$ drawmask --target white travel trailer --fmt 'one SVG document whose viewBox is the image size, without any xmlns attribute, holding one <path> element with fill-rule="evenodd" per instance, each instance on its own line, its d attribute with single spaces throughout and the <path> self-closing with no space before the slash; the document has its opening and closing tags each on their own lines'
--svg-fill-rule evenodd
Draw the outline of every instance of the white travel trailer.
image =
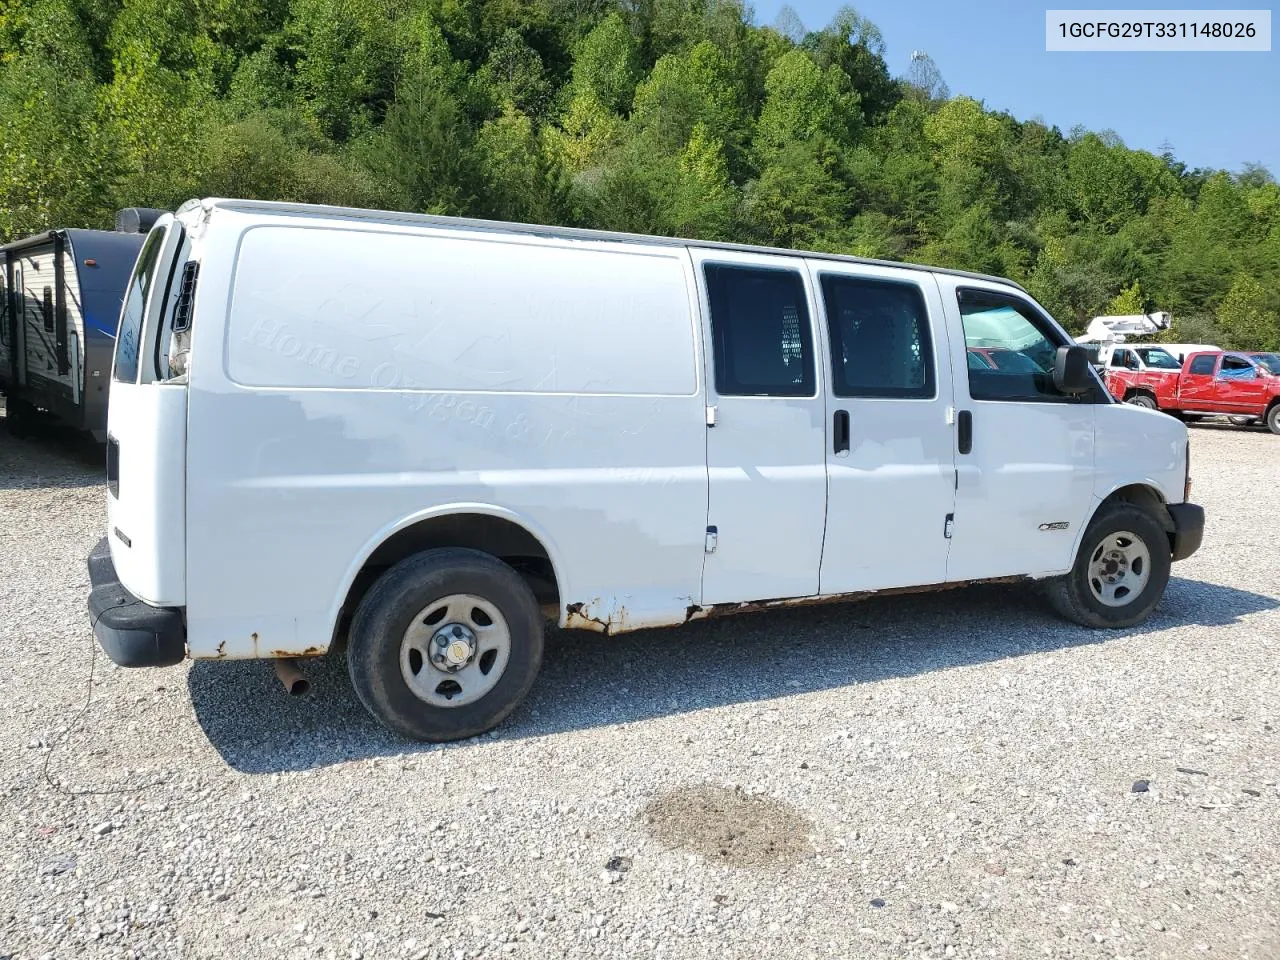
<svg viewBox="0 0 1280 960">
<path fill-rule="evenodd" d="M 296 658 L 323 654 L 345 636 L 353 687 L 372 714 L 410 737 L 445 741 L 495 727 L 530 690 L 542 656 L 543 621 L 610 634 L 742 610 L 995 579 L 1043 580 L 1058 611 L 1093 628 L 1139 623 L 1163 596 L 1171 564 L 1199 547 L 1205 515 L 1189 499 L 1187 428 L 1173 418 L 1113 402 L 1071 338 L 1017 285 L 997 278 L 828 255 L 544 227 L 276 203 L 204 199 L 158 221 L 141 252 L 122 316 L 109 402 L 108 535 L 90 555 L 90 609 L 101 646 L 120 665 L 167 665 L 190 659 Z"/>
<path fill-rule="evenodd" d="M 1185 362 L 1187 356 L 1193 353 L 1206 352 L 1221 352 L 1222 348 L 1216 345 L 1202 344 L 1174 344 L 1159 344 L 1162 348 L 1177 359 L 1180 363 Z"/>
</svg>

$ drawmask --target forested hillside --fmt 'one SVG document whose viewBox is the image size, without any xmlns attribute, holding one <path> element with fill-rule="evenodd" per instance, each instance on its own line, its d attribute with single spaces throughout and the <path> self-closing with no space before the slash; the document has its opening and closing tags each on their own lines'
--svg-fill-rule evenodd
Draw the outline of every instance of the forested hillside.
<svg viewBox="0 0 1280 960">
<path fill-rule="evenodd" d="M 977 269 L 1021 280 L 1061 320 L 1077 329 L 1095 313 L 1163 309 L 1175 314 L 1176 338 L 1258 348 L 1280 348 L 1280 189 L 1266 170 L 1189 171 L 1172 156 L 1129 150 L 1112 134 L 1060 130 L 995 112 L 964 96 L 951 97 L 927 68 L 908 81 L 890 76 L 877 28 L 847 8 L 822 30 L 806 30 L 793 15 L 764 28 L 730 0 L 385 0 L 0 0 L 0 235 L 7 239 L 54 225 L 107 226 L 118 206 L 173 206 L 195 195 L 227 195 L 394 208 L 814 248 Z"/>
</svg>

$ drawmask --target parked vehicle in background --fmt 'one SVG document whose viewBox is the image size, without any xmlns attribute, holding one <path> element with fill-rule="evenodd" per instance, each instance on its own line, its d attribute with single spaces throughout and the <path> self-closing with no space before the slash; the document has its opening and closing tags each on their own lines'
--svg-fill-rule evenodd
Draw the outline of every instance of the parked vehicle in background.
<svg viewBox="0 0 1280 960">
<path fill-rule="evenodd" d="M 1027 373 L 1040 372 L 1040 368 L 1024 354 L 1014 350 L 999 348 L 969 347 L 967 351 L 970 369 L 987 369 Z"/>
<path fill-rule="evenodd" d="M 1275 376 L 1280 376 L 1280 352 L 1245 352 L 1244 356 L 1248 357 L 1253 360 L 1270 375 Z"/>
<path fill-rule="evenodd" d="M 1103 344 L 1099 352 L 1099 360 L 1108 389 L 1112 395 L 1121 400 L 1155 410 L 1158 405 L 1156 398 L 1166 391 L 1170 378 L 1176 379 L 1181 370 L 1181 363 L 1161 347 L 1148 344 Z"/>
<path fill-rule="evenodd" d="M 1204 344 L 1190 344 L 1162 343 L 1158 345 L 1176 358 L 1179 364 L 1184 363 L 1188 354 L 1200 352 L 1221 352 L 1222 348 L 1216 345 Z"/>
<path fill-rule="evenodd" d="M 123 228 L 116 231 L 57 229 L 0 246 L 0 390 L 6 397 L 6 425 L 14 435 L 27 435 L 47 418 L 93 434 L 100 442 L 106 439 L 108 381 L 125 287 L 146 233 L 159 212 L 146 219 L 135 210 L 121 212 L 117 226 Z"/>
<path fill-rule="evenodd" d="M 1107 370 L 1107 388 L 1115 398 L 1134 405 L 1154 409 L 1185 418 L 1226 414 L 1237 426 L 1263 421 L 1273 433 L 1280 434 L 1280 376 L 1272 372 L 1271 355 L 1216 351 L 1189 354 L 1179 373 L 1153 376 L 1127 369 Z"/>
<path fill-rule="evenodd" d="M 1019 285 L 995 277 L 824 254 L 550 227 L 278 203 L 204 199 L 161 219 L 148 236 L 131 279 L 111 379 L 105 537 L 89 557 L 93 629 L 111 659 L 124 666 L 162 666 L 190 659 L 295 658 L 322 654 L 345 635 L 351 683 L 370 713 L 408 736 L 435 741 L 472 736 L 498 725 L 527 694 L 541 665 L 544 615 L 563 628 L 614 634 L 736 612 L 995 579 L 1042 580 L 1058 612 L 1088 627 L 1126 627 L 1146 619 L 1164 592 L 1172 564 L 1200 546 L 1205 513 L 1191 503 L 1187 428 L 1175 420 L 1114 402 L 1069 337 Z"/>
</svg>

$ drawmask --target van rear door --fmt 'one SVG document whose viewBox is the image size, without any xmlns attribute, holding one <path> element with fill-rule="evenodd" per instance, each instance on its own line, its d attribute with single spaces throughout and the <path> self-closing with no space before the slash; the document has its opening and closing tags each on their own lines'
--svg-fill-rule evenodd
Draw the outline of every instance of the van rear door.
<svg viewBox="0 0 1280 960">
<path fill-rule="evenodd" d="M 186 383 L 161 380 L 158 344 L 163 325 L 169 322 L 173 287 L 181 282 L 180 264 L 187 246 L 184 228 L 169 214 L 157 221 L 143 245 L 125 292 L 117 338 L 109 395 L 107 467 L 108 478 L 108 539 L 116 572 L 122 584 L 137 597 L 156 606 L 177 607 L 185 604 L 185 511 Z"/>
</svg>

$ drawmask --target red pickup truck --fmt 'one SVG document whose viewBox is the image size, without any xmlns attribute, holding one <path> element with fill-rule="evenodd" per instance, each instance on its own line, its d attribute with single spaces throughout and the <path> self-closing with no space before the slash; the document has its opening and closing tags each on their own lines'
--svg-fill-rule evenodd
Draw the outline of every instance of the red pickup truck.
<svg viewBox="0 0 1280 960">
<path fill-rule="evenodd" d="M 1105 377 L 1107 388 L 1116 399 L 1190 419 L 1208 415 L 1228 415 L 1234 423 L 1241 424 L 1262 420 L 1273 433 L 1280 434 L 1280 354 L 1255 352 L 1196 352 L 1188 355 L 1179 370 L 1158 371 L 1123 367 L 1107 367 Z"/>
</svg>

